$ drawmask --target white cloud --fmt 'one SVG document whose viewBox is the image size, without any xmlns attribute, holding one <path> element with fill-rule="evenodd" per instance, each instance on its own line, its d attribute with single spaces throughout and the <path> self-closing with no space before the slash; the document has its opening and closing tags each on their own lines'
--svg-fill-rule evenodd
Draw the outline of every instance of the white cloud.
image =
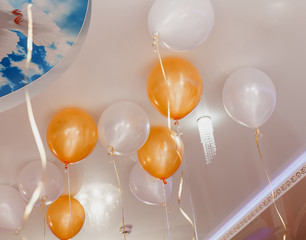
<svg viewBox="0 0 306 240">
<path fill-rule="evenodd" d="M 64 0 L 66 1 L 60 0 L 36 0 L 35 2 L 41 9 L 49 14 L 52 20 L 57 20 L 55 21 L 59 22 L 67 16 L 68 16 L 76 9 L 78 5 L 76 0 Z"/>
<path fill-rule="evenodd" d="M 2 77 L 1 72 L 0 71 L 0 88 L 6 85 L 10 85 L 10 83 L 7 78 Z"/>
<path fill-rule="evenodd" d="M 34 63 L 31 62 L 29 65 L 28 73 L 28 77 L 31 78 L 35 75 L 40 74 L 38 75 L 42 75 L 44 73 L 42 68 L 38 65 Z M 13 62 L 13 60 L 11 64 L 13 68 L 14 67 L 18 67 L 20 69 L 25 69 L 25 61 L 17 62 Z M 22 71 L 25 72 L 25 71 L 26 70 Z"/>
</svg>

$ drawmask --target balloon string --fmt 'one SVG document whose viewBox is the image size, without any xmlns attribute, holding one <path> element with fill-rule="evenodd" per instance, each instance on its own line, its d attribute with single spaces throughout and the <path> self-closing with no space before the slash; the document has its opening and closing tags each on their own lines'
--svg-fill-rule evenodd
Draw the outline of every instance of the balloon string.
<svg viewBox="0 0 306 240">
<path fill-rule="evenodd" d="M 179 122 L 177 119 L 174 124 L 176 127 L 177 136 L 179 137 L 183 134 L 180 130 L 181 128 L 179 124 Z"/>
<path fill-rule="evenodd" d="M 43 211 L 43 215 L 44 229 L 44 240 L 46 237 L 46 215 L 45 208 L 46 196 L 43 196 L 41 202 L 42 200 L 41 204 Z"/>
<path fill-rule="evenodd" d="M 180 211 L 182 214 L 191 225 L 193 229 L 193 238 L 191 239 L 195 240 L 196 238 L 196 236 L 195 225 L 191 219 L 182 208 L 181 205 L 181 198 L 183 187 L 183 171 L 181 174 L 179 189 L 178 194 L 178 202 Z"/>
<path fill-rule="evenodd" d="M 287 227 L 276 205 L 275 195 L 270 178 L 270 177 L 264 163 L 261 153 L 259 145 L 258 135 L 262 136 L 262 135 L 259 129 L 257 128 L 256 127 L 255 134 L 257 147 L 261 161 L 262 164 L 265 171 L 266 176 L 269 183 L 269 185 L 271 189 L 271 193 L 273 201 L 273 204 L 276 211 L 280 220 L 282 223 L 285 232 L 283 236 L 283 240 L 286 240 L 286 235 Z"/>
<path fill-rule="evenodd" d="M 41 160 L 42 168 L 42 178 L 39 182 L 30 200 L 25 209 L 23 220 L 23 226 L 31 213 L 35 204 L 39 197 L 43 189 L 45 180 L 46 165 L 47 165 L 46 155 L 41 137 L 38 130 L 35 120 L 32 108 L 31 102 L 27 88 L 25 91 L 25 96 L 28 115 L 29 120 L 34 137 L 37 145 Z M 26 82 L 28 82 L 28 71 L 30 62 L 32 57 L 33 45 L 33 26 L 32 9 L 31 11 L 32 4 L 27 5 L 28 19 L 28 31 L 27 46 L 26 69 L 25 74 Z"/>
<path fill-rule="evenodd" d="M 67 173 L 68 185 L 68 190 L 69 206 L 70 222 L 71 232 L 73 235 L 73 231 L 72 216 L 71 200 L 71 199 L 70 178 L 70 170 L 68 164 L 65 164 L 65 172 Z"/>
<path fill-rule="evenodd" d="M 113 163 L 114 168 L 118 184 L 120 192 L 120 197 L 121 203 L 122 209 L 121 207 L 122 212 L 122 216 L 123 230 L 124 239 L 126 240 L 126 236 L 125 221 L 124 212 L 123 199 L 122 188 L 120 179 L 116 165 L 116 158 L 114 154 L 114 150 L 112 146 L 108 146 L 108 154 L 114 157 L 113 161 L 110 162 Z"/>
<path fill-rule="evenodd" d="M 170 227 L 169 220 L 168 211 L 167 200 L 165 187 L 165 183 L 163 182 L 162 181 L 163 189 L 163 195 L 164 201 L 163 205 L 165 209 L 166 219 L 167 226 L 168 232 L 168 239 L 171 240 Z"/>
<path fill-rule="evenodd" d="M 168 116 L 168 127 L 171 131 L 171 123 L 170 112 L 169 89 L 169 83 L 166 77 L 166 76 L 162 60 L 159 49 L 158 38 L 158 32 L 155 32 L 153 36 L 153 43 L 152 45 L 155 52 L 157 53 L 159 60 L 162 72 L 164 79 L 167 85 L 168 93 L 168 100 L 167 104 Z"/>
</svg>

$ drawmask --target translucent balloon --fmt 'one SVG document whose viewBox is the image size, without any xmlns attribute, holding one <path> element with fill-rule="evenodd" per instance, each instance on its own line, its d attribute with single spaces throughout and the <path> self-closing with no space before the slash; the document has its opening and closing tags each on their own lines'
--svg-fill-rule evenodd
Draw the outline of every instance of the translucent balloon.
<svg viewBox="0 0 306 240">
<path fill-rule="evenodd" d="M 20 227 L 22 226 L 23 217 L 25 208 L 25 203 L 21 197 L 18 191 L 12 187 L 4 185 L 0 185 L 0 230 L 7 231 L 15 231 Z"/>
<path fill-rule="evenodd" d="M 152 176 L 143 169 L 139 164 L 135 164 L 130 173 L 129 178 L 129 184 L 131 191 L 136 198 L 142 202 L 147 204 L 156 205 L 161 205 L 164 201 L 164 188 L 165 186 L 166 201 L 170 198 L 172 191 L 172 179 L 171 177 L 166 180 L 167 184 L 164 185 L 162 181 Z"/>
<path fill-rule="evenodd" d="M 114 154 L 119 155 L 128 155 L 132 153 L 137 151 L 146 141 L 148 137 L 150 129 L 150 124 L 149 119 L 145 111 L 141 107 L 134 103 L 126 101 L 122 101 L 113 104 L 106 109 L 102 114 L 99 120 L 98 127 L 98 131 L 99 137 L 101 144 L 107 148 L 112 147 Z"/>
<path fill-rule="evenodd" d="M 62 193 L 64 181 L 63 182 L 63 177 L 57 166 L 50 162 L 48 162 L 46 171 L 44 188 L 39 198 L 36 203 L 36 205 L 40 205 L 45 196 L 45 204 L 47 205 L 55 201 L 60 195 Z M 20 173 L 18 180 L 18 188 L 21 195 L 28 203 L 32 196 L 42 177 L 42 167 L 40 161 L 35 161 L 28 164 L 24 167 Z"/>
<path fill-rule="evenodd" d="M 206 40 L 212 31 L 214 23 L 214 10 L 210 1 L 208 0 L 155 0 L 150 10 L 148 17 L 148 26 L 149 32 L 152 37 L 154 33 L 158 32 L 159 42 L 163 46 L 174 51 L 184 51 L 192 49 L 196 47 Z"/>
<path fill-rule="evenodd" d="M 225 83 L 222 94 L 224 107 L 231 118 L 241 124 L 250 128 L 256 128 L 262 126 L 271 116 L 274 110 L 276 102 L 276 91 L 273 83 L 269 77 L 263 72 L 254 68 L 243 68 L 232 73 Z"/>
</svg>

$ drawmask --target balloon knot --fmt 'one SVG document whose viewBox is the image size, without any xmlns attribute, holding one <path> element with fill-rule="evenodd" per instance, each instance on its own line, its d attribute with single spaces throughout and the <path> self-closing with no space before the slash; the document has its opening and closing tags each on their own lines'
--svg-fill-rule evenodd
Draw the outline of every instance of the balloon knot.
<svg viewBox="0 0 306 240">
<path fill-rule="evenodd" d="M 179 124 L 178 120 L 176 120 L 174 124 L 176 126 L 180 125 Z"/>
<path fill-rule="evenodd" d="M 166 184 L 167 184 L 167 181 L 164 179 L 162 179 L 163 183 Z"/>
<path fill-rule="evenodd" d="M 108 145 L 107 147 L 108 149 L 108 155 L 113 156 L 114 156 L 114 150 L 113 146 Z"/>
<path fill-rule="evenodd" d="M 157 52 L 158 46 L 158 32 L 157 32 L 153 34 L 153 39 L 152 46 L 155 52 Z"/>
<path fill-rule="evenodd" d="M 19 236 L 21 231 L 21 227 L 17 227 L 15 231 L 15 235 L 18 236 Z"/>
<path fill-rule="evenodd" d="M 256 128 L 255 131 L 256 137 L 257 135 L 260 140 L 263 136 L 263 133 L 261 132 L 259 128 Z"/>
</svg>

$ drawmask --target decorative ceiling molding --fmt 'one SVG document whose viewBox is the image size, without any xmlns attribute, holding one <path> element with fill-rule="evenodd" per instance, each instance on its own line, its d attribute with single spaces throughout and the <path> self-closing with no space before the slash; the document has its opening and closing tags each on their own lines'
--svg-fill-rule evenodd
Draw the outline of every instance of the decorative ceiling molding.
<svg viewBox="0 0 306 240">
<path fill-rule="evenodd" d="M 272 193 L 269 195 L 254 208 L 244 217 L 220 238 L 222 240 L 228 240 L 235 236 L 237 234 L 252 221 L 271 205 L 273 201 Z M 281 184 L 275 191 L 275 201 L 279 198 L 305 177 L 306 173 L 306 165 L 305 165 L 297 171 Z"/>
</svg>

